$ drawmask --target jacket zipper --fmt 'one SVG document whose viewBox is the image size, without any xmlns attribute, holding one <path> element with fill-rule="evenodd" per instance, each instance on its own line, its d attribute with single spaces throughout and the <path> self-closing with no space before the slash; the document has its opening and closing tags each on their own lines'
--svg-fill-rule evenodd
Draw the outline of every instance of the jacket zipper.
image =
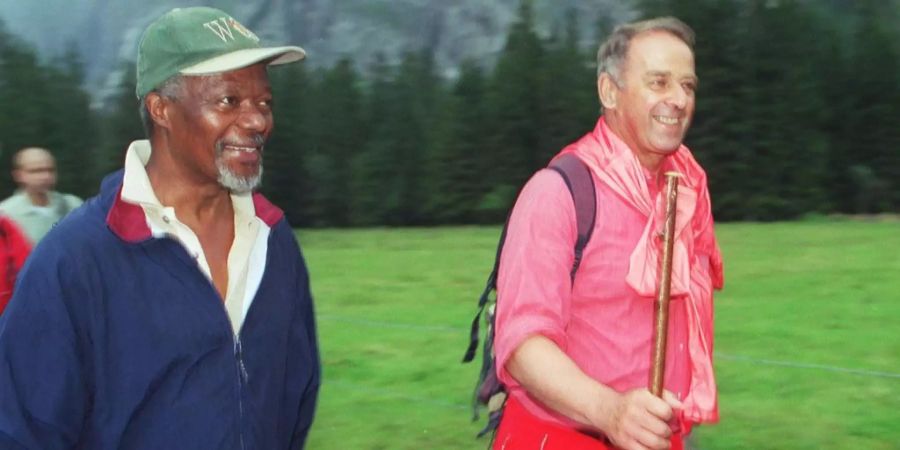
<svg viewBox="0 0 900 450">
<path fill-rule="evenodd" d="M 207 278 L 208 285 L 214 293 L 215 298 L 225 315 L 226 323 L 233 340 L 233 355 L 235 358 L 236 372 L 238 384 L 238 404 L 239 420 L 238 427 L 240 447 L 242 450 L 246 449 L 243 430 L 244 423 L 243 404 L 243 397 L 244 383 L 248 382 L 249 376 L 243 361 L 243 353 L 239 334 L 240 331 L 235 332 L 231 318 L 228 313 L 224 300 L 220 297 L 211 280 Z M 203 272 L 197 267 L 198 272 Z"/>
<path fill-rule="evenodd" d="M 233 355 L 235 359 L 237 381 L 238 383 L 238 404 L 239 420 L 238 427 L 240 447 L 242 450 L 246 449 L 243 430 L 244 423 L 243 404 L 243 395 L 244 385 L 248 380 L 249 376 L 243 361 L 243 352 L 239 333 L 240 331 L 235 332 L 233 324 L 226 307 L 224 301 L 219 298 L 217 293 L 217 299 L 222 311 L 225 313 L 226 323 L 233 340 Z M 215 293 L 215 287 L 210 284 Z"/>
<path fill-rule="evenodd" d="M 242 402 L 244 383 L 246 383 L 248 379 L 248 375 L 243 360 L 242 348 L 240 338 L 238 334 L 233 334 L 234 340 L 234 354 L 236 359 L 238 383 L 238 396 L 239 418 L 239 434 L 240 446 L 242 450 L 245 449 L 245 446 L 243 434 L 243 425 L 244 421 L 243 412 L 243 402 Z"/>
</svg>

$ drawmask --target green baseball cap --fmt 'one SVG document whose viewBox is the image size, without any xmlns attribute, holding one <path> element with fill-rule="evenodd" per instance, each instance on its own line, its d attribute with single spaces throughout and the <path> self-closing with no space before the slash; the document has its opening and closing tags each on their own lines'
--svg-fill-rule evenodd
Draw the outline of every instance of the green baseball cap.
<svg viewBox="0 0 900 450">
<path fill-rule="evenodd" d="M 149 25 L 144 32 L 138 50 L 136 95 L 141 98 L 171 77 L 178 74 L 189 75 L 201 75 L 225 72 L 242 68 L 264 61 L 274 65 L 294 62 L 305 58 L 305 50 L 296 46 L 261 47 L 257 36 L 228 14 L 220 10 L 208 7 L 174 8 Z"/>
</svg>

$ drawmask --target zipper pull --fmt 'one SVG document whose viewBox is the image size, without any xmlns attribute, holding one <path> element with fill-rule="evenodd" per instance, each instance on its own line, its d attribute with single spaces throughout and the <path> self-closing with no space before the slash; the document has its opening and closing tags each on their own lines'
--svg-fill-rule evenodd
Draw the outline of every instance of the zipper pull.
<svg viewBox="0 0 900 450">
<path fill-rule="evenodd" d="M 249 376 L 242 358 L 242 348 L 240 340 L 236 335 L 235 338 L 235 356 L 238 363 L 239 368 L 242 382 L 247 383 Z"/>
<path fill-rule="evenodd" d="M 243 360 L 239 360 L 239 364 L 243 381 L 244 383 L 248 383 L 249 376 L 245 366 Z"/>
</svg>

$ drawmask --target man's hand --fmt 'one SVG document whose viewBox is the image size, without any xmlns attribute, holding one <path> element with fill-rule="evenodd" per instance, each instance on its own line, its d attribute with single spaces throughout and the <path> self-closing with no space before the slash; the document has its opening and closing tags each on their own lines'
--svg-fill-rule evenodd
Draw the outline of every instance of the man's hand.
<svg viewBox="0 0 900 450">
<path fill-rule="evenodd" d="M 674 416 L 674 411 L 682 407 L 680 402 L 670 391 L 664 391 L 662 400 L 651 394 L 648 389 L 642 388 L 619 394 L 611 403 L 604 405 L 598 425 L 615 446 L 624 450 L 664 450 L 670 448 L 671 429 L 668 423 Z"/>
<path fill-rule="evenodd" d="M 518 348 L 506 364 L 506 369 L 529 393 L 550 408 L 592 429 L 596 429 L 605 434 L 621 450 L 662 450 L 670 448 L 671 429 L 668 423 L 675 415 L 673 411 L 682 409 L 682 405 L 670 391 L 664 391 L 662 400 L 651 394 L 647 388 L 643 388 L 621 393 L 587 376 L 555 343 L 540 335 L 534 335 L 525 340 Z"/>
</svg>

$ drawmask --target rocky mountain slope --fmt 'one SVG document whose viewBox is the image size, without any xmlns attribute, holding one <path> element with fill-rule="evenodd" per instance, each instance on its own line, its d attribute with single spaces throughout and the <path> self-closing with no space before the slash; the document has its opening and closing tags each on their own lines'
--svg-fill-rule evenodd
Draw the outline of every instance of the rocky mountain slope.
<svg viewBox="0 0 900 450">
<path fill-rule="evenodd" d="M 142 29 L 156 17 L 171 8 L 192 5 L 206 5 L 222 8 L 259 34 L 264 42 L 300 44 L 308 51 L 310 65 L 329 66 L 341 58 L 349 56 L 363 71 L 379 52 L 390 61 L 396 61 L 406 51 L 430 48 L 444 75 L 453 76 L 458 63 L 465 58 L 474 58 L 490 64 L 503 47 L 508 27 L 516 18 L 521 0 L 262 0 L 246 1 L 226 0 L 191 2 L 168 0 L 40 0 L 36 1 L 0 0 L 0 19 L 8 30 L 39 50 L 45 60 L 74 45 L 84 59 L 87 88 L 101 97 L 120 81 L 123 63 L 133 60 Z M 583 45 L 587 48 L 595 46 L 595 31 L 598 18 L 609 17 L 619 21 L 633 15 L 625 2 L 613 0 L 533 0 L 536 28 L 543 37 L 561 29 L 567 11 L 574 10 L 578 16 Z"/>
</svg>

